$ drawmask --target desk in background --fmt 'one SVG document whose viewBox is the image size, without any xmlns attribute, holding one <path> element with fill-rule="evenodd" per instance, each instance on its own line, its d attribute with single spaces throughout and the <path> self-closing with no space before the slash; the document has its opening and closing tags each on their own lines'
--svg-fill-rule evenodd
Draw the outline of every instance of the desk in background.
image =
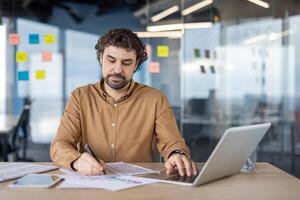
<svg viewBox="0 0 300 200">
<path fill-rule="evenodd" d="M 223 199 L 239 200 L 243 199 L 282 200 L 300 200 L 300 180 L 271 165 L 267 163 L 257 163 L 257 172 L 236 175 L 197 187 L 191 187 L 168 184 L 158 183 L 116 192 L 113 192 L 100 189 L 58 189 L 54 188 L 46 189 L 12 189 L 8 186 L 11 182 L 0 183 L 0 200 L 48 200 L 52 199 L 59 200 L 93 200 L 100 199 L 123 200 L 127 199 L 134 200 L 141 200 L 154 199 L 158 200 L 162 199 L 171 200 L 183 200 L 193 199 L 197 200 L 206 199 Z M 137 165 L 158 170 L 164 169 L 164 163 L 136 163 Z M 49 173 L 60 173 L 60 171 L 53 171 Z"/>
<path fill-rule="evenodd" d="M 0 117 L 0 139 L 1 149 L 1 153 L 0 158 L 1 156 L 4 161 L 8 161 L 8 147 L 10 134 L 12 134 L 14 128 L 17 122 L 16 118 L 14 116 L 10 115 L 1 114 Z"/>
</svg>

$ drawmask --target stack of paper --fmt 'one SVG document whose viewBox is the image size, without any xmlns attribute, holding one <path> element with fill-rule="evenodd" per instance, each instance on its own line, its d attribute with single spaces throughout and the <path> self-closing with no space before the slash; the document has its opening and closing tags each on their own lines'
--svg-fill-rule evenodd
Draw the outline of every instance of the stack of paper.
<svg viewBox="0 0 300 200">
<path fill-rule="evenodd" d="M 130 176 L 133 175 L 151 173 L 156 173 L 158 172 L 153 170 L 122 162 L 118 162 L 114 163 L 106 163 L 105 168 L 107 175 L 93 176 L 86 176 L 70 170 L 65 169 L 61 169 L 66 175 L 58 175 L 66 180 L 57 187 L 60 188 L 99 188 L 114 191 L 131 188 L 156 182 L 156 181 L 146 179 L 138 177 Z"/>
<path fill-rule="evenodd" d="M 28 174 L 35 173 L 40 173 L 49 171 L 54 170 L 59 168 L 55 166 L 43 165 L 34 164 L 26 163 L 1 163 L 0 166 L 0 182 L 10 180 L 21 177 Z"/>
</svg>

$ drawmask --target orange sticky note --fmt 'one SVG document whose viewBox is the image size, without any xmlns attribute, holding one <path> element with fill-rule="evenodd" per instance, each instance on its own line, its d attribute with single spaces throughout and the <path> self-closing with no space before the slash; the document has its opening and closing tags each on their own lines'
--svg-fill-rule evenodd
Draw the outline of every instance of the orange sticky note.
<svg viewBox="0 0 300 200">
<path fill-rule="evenodd" d="M 20 42 L 20 38 L 19 34 L 9 34 L 9 43 L 12 45 L 18 45 Z"/>
<path fill-rule="evenodd" d="M 169 55 L 169 47 L 165 45 L 160 45 L 158 46 L 157 47 L 157 57 L 168 57 Z"/>
<path fill-rule="evenodd" d="M 43 52 L 42 55 L 42 61 L 47 62 L 52 61 L 52 53 L 50 52 Z"/>
<path fill-rule="evenodd" d="M 160 66 L 159 62 L 152 62 L 150 63 L 148 68 L 150 73 L 160 73 Z"/>
<path fill-rule="evenodd" d="M 18 51 L 17 53 L 16 51 L 16 62 L 19 62 L 17 63 L 22 62 L 26 62 L 28 58 L 27 52 Z"/>
<path fill-rule="evenodd" d="M 44 42 L 47 44 L 54 44 L 55 42 L 55 38 L 56 40 L 55 35 L 56 34 L 45 34 L 44 38 Z"/>
<path fill-rule="evenodd" d="M 44 80 L 46 76 L 46 74 L 45 70 L 36 70 L 35 76 L 37 80 Z"/>
</svg>

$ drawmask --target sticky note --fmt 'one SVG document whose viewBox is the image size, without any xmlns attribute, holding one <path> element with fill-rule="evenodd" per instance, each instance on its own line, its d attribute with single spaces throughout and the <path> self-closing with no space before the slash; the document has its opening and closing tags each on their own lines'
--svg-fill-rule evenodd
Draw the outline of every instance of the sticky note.
<svg viewBox="0 0 300 200">
<path fill-rule="evenodd" d="M 160 57 L 168 57 L 169 55 L 169 47 L 165 45 L 161 45 L 157 46 L 157 56 Z"/>
<path fill-rule="evenodd" d="M 16 62 L 20 63 L 21 62 L 26 62 L 28 58 L 27 52 L 18 51 L 17 53 L 16 51 Z"/>
<path fill-rule="evenodd" d="M 214 50 L 213 55 L 214 55 L 214 59 L 217 59 L 217 54 L 216 50 Z"/>
<path fill-rule="evenodd" d="M 148 68 L 150 73 L 160 73 L 160 66 L 159 62 L 153 62 L 149 63 L 149 64 Z"/>
<path fill-rule="evenodd" d="M 53 61 L 52 60 L 52 53 L 50 52 L 43 52 L 42 55 L 42 61 L 47 62 Z"/>
<path fill-rule="evenodd" d="M 20 38 L 19 34 L 9 34 L 9 44 L 14 45 L 18 45 L 20 42 Z"/>
<path fill-rule="evenodd" d="M 29 44 L 39 44 L 39 34 L 29 34 Z"/>
<path fill-rule="evenodd" d="M 200 53 L 200 49 L 199 48 L 195 48 L 194 51 L 194 56 L 197 57 L 201 57 Z"/>
<path fill-rule="evenodd" d="M 55 38 L 56 40 L 55 35 L 56 34 L 45 34 L 44 39 L 45 44 L 54 44 L 55 42 Z"/>
<path fill-rule="evenodd" d="M 39 80 L 44 80 L 46 76 L 46 74 L 45 70 L 36 70 L 35 75 L 36 79 Z"/>
<path fill-rule="evenodd" d="M 206 73 L 205 67 L 202 65 L 201 64 L 200 69 L 202 73 Z"/>
<path fill-rule="evenodd" d="M 18 74 L 18 80 L 21 81 L 28 81 L 29 79 L 29 72 L 27 71 L 19 71 Z"/>
<path fill-rule="evenodd" d="M 210 70 L 212 74 L 215 74 L 215 67 L 214 66 L 210 66 Z"/>
<path fill-rule="evenodd" d="M 210 58 L 210 52 L 207 48 L 205 51 L 205 58 Z"/>
</svg>

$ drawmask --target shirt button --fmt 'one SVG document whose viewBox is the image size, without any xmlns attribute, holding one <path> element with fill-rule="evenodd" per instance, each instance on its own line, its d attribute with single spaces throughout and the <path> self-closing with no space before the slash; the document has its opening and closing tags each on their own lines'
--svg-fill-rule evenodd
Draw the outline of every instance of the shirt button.
<svg viewBox="0 0 300 200">
<path fill-rule="evenodd" d="M 112 149 L 113 148 L 116 146 L 113 144 L 110 145 Z"/>
<path fill-rule="evenodd" d="M 113 104 L 114 107 L 117 107 L 117 104 Z"/>
<path fill-rule="evenodd" d="M 114 123 L 112 123 L 112 127 L 115 127 L 117 125 Z"/>
</svg>

